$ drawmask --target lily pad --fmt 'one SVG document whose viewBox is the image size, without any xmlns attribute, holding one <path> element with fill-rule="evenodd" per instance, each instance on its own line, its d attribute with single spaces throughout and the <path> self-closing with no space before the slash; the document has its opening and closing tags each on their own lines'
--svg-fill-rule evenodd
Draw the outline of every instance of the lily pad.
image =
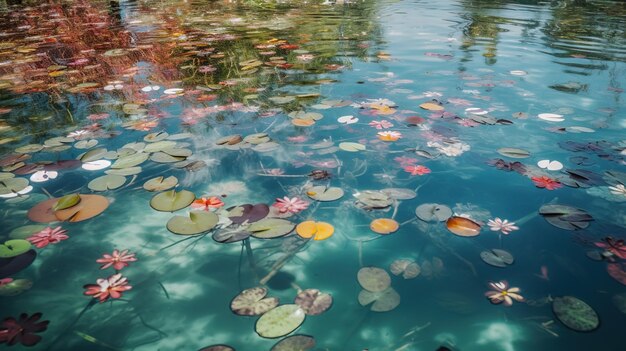
<svg viewBox="0 0 626 351">
<path fill-rule="evenodd" d="M 481 227 L 478 223 L 468 218 L 456 216 L 451 216 L 446 222 L 446 226 L 449 231 L 456 235 L 464 237 L 471 237 L 479 235 Z"/>
<path fill-rule="evenodd" d="M 81 196 L 77 193 L 73 193 L 75 194 L 69 194 L 62 197 L 58 199 L 55 203 L 51 209 L 55 211 L 62 210 L 72 207 L 76 205 L 81 201 Z"/>
<path fill-rule="evenodd" d="M 183 235 L 196 235 L 211 230 L 217 225 L 219 218 L 215 213 L 206 211 L 191 211 L 188 216 L 175 216 L 167 222 L 167 229 L 174 234 Z"/>
<path fill-rule="evenodd" d="M 513 264 L 514 260 L 513 256 L 508 252 L 504 250 L 496 249 L 486 250 L 481 252 L 480 256 L 483 261 L 488 264 L 495 267 L 504 268 L 508 265 Z"/>
<path fill-rule="evenodd" d="M 146 161 L 151 155 L 147 153 L 139 152 L 134 154 L 118 158 L 111 166 L 111 168 L 118 169 L 123 168 L 127 168 L 137 166 Z"/>
<path fill-rule="evenodd" d="M 506 148 L 501 148 L 496 151 L 501 155 L 512 158 L 518 158 L 518 159 L 530 157 L 530 153 L 527 151 L 522 149 L 505 147 Z"/>
<path fill-rule="evenodd" d="M 298 334 L 300 335 L 293 335 L 285 338 L 276 343 L 269 351 L 308 351 L 314 348 L 316 345 L 315 339 L 311 336 Z"/>
<path fill-rule="evenodd" d="M 7 258 L 0 258 L 0 279 L 12 276 L 26 268 L 34 261 L 37 255 L 35 250 L 30 250 L 18 256 Z"/>
<path fill-rule="evenodd" d="M 46 226 L 44 225 L 25 225 L 12 230 L 9 234 L 9 238 L 14 239 L 26 239 L 36 233 L 37 233 L 46 228 Z"/>
<path fill-rule="evenodd" d="M 75 148 L 80 149 L 89 149 L 96 146 L 98 144 L 98 140 L 92 139 L 88 140 L 83 140 L 79 141 L 75 144 L 74 145 Z"/>
<path fill-rule="evenodd" d="M 251 236 L 251 233 L 245 229 L 238 227 L 236 228 L 229 228 L 220 230 L 215 232 L 212 237 L 216 242 L 225 243 L 231 243 L 241 241 L 246 239 Z"/>
<path fill-rule="evenodd" d="M 378 312 L 387 312 L 392 310 L 396 308 L 400 303 L 401 298 L 399 294 L 392 287 L 388 287 L 388 288 L 382 291 L 376 292 L 372 292 L 367 290 L 363 290 L 359 293 L 358 298 L 359 303 L 363 306 L 366 306 L 372 303 L 374 304 L 370 308 L 371 311 Z"/>
<path fill-rule="evenodd" d="M 588 227 L 593 218 L 584 210 L 564 205 L 554 204 L 550 204 L 544 205 L 539 209 L 539 212 L 547 222 L 556 227 L 567 230 L 575 230 L 584 229 Z"/>
<path fill-rule="evenodd" d="M 137 166 L 136 167 L 132 167 L 120 169 L 110 169 L 105 171 L 104 173 L 108 175 L 125 176 L 130 176 L 135 175 L 141 173 L 143 167 Z"/>
<path fill-rule="evenodd" d="M 62 221 L 77 222 L 92 218 L 103 212 L 109 205 L 107 198 L 99 195 L 88 195 L 80 194 L 80 201 L 72 206 L 62 209 L 54 210 L 53 206 L 60 200 L 55 198 L 44 201 L 36 205 L 28 211 L 28 218 L 36 222 L 45 222 Z"/>
<path fill-rule="evenodd" d="M 380 191 L 366 190 L 355 195 L 357 199 L 357 205 L 364 208 L 371 209 L 381 209 L 389 207 L 393 203 L 393 199 L 388 195 Z"/>
<path fill-rule="evenodd" d="M 265 218 L 250 225 L 247 229 L 253 237 L 263 239 L 268 239 L 280 237 L 284 236 L 292 232 L 296 225 L 288 220 L 276 218 Z"/>
<path fill-rule="evenodd" d="M 391 198 L 397 200 L 409 200 L 414 198 L 418 195 L 413 190 L 405 188 L 385 188 L 387 189 L 382 189 L 381 192 L 387 195 Z"/>
<path fill-rule="evenodd" d="M 170 189 L 174 187 L 178 184 L 178 179 L 174 176 L 172 176 L 165 178 L 162 176 L 158 176 L 147 181 L 143 184 L 143 188 L 148 191 L 162 191 Z"/>
<path fill-rule="evenodd" d="M 18 295 L 31 288 L 33 284 L 31 280 L 25 279 L 16 279 L 4 285 L 0 285 L 0 296 L 14 296 Z"/>
<path fill-rule="evenodd" d="M 173 156 L 168 154 L 164 152 L 156 152 L 150 156 L 150 160 L 154 162 L 161 163 L 173 163 L 183 161 L 187 158 L 185 157 Z"/>
<path fill-rule="evenodd" d="M 325 202 L 337 200 L 344 196 L 344 192 L 341 188 L 335 187 L 315 186 L 307 189 L 306 194 L 312 199 Z"/>
<path fill-rule="evenodd" d="M 230 136 L 223 137 L 217 140 L 216 143 L 218 145 L 234 145 L 239 143 L 243 141 L 243 139 L 241 135 L 228 135 Z"/>
<path fill-rule="evenodd" d="M 317 241 L 325 240 L 333 235 L 334 231 L 334 227 L 330 224 L 325 222 L 305 221 L 297 225 L 296 229 L 296 233 L 301 237 L 307 239 L 312 238 Z"/>
<path fill-rule="evenodd" d="M 148 153 L 159 152 L 167 149 L 171 149 L 176 147 L 177 143 L 174 141 L 169 141 L 165 140 L 163 141 L 159 141 L 147 144 L 143 150 L 143 152 Z"/>
<path fill-rule="evenodd" d="M 421 205 L 417 207 L 415 212 L 417 217 L 421 220 L 428 222 L 440 222 L 448 220 L 453 214 L 452 210 L 447 206 L 434 203 L 427 203 Z"/>
<path fill-rule="evenodd" d="M 216 344 L 218 345 L 213 345 L 205 347 L 199 350 L 200 351 L 234 351 L 236 350 L 232 347 L 227 345 L 221 344 Z"/>
<path fill-rule="evenodd" d="M 112 175 L 108 174 L 110 175 L 105 175 L 94 179 L 87 184 L 90 190 L 96 191 L 100 191 L 113 190 L 118 188 L 122 186 L 126 182 L 126 178 L 124 176 L 116 175 Z"/>
<path fill-rule="evenodd" d="M 552 304 L 553 312 L 559 321 L 572 330 L 580 332 L 589 332 L 598 328 L 600 322 L 597 314 L 593 308 L 583 301 L 575 297 L 569 296 L 555 297 Z"/>
<path fill-rule="evenodd" d="M 44 146 L 40 144 L 28 144 L 30 145 L 25 145 L 17 148 L 16 147 L 15 152 L 24 154 L 29 153 L 34 153 L 38 152 L 42 150 Z"/>
<path fill-rule="evenodd" d="M 357 279 L 362 288 L 371 292 L 380 292 L 385 290 L 390 287 L 391 279 L 388 273 L 384 270 L 380 268 L 374 267 L 363 267 L 358 271 L 357 275 Z"/>
<path fill-rule="evenodd" d="M 31 244 L 29 241 L 22 239 L 13 239 L 7 241 L 2 245 L 0 245 L 0 258 L 10 258 L 21 255 L 31 249 Z"/>
<path fill-rule="evenodd" d="M 304 322 L 306 315 L 302 308 L 295 304 L 285 304 L 277 307 L 262 315 L 256 322 L 255 330 L 259 336 L 266 338 L 276 338 L 284 336 L 294 331 Z"/>
<path fill-rule="evenodd" d="M 331 295 L 326 293 L 321 292 L 317 289 L 306 289 L 298 293 L 295 299 L 294 303 L 302 308 L 303 311 L 308 315 L 318 315 L 326 311 L 332 306 L 333 300 Z"/>
<path fill-rule="evenodd" d="M 25 178 L 14 177 L 16 178 L 11 178 L 0 180 L 0 195 L 4 195 L 18 192 L 23 190 L 29 185 L 29 181 Z"/>
<path fill-rule="evenodd" d="M 251 223 L 256 222 L 264 218 L 268 215 L 269 211 L 269 206 L 265 204 L 257 204 L 253 205 L 249 204 L 245 204 L 243 205 L 237 206 L 227 209 L 229 218 L 233 223 L 237 224 L 241 224 L 245 222 Z"/>
<path fill-rule="evenodd" d="M 243 140 L 245 142 L 256 145 L 265 143 L 270 141 L 271 140 L 267 134 L 265 133 L 254 133 L 256 134 L 251 134 L 245 137 Z"/>
<path fill-rule="evenodd" d="M 150 133 L 143 138 L 144 141 L 152 143 L 157 142 L 164 140 L 170 136 L 167 132 L 162 131 L 160 132 Z"/>
<path fill-rule="evenodd" d="M 150 202 L 150 206 L 154 209 L 158 211 L 167 212 L 172 212 L 188 207 L 196 199 L 195 195 L 191 192 L 186 190 L 182 190 L 177 193 L 174 189 L 154 195 Z"/>
<path fill-rule="evenodd" d="M 401 274 L 404 279 L 412 279 L 416 277 L 421 273 L 421 269 L 419 265 L 413 261 L 405 259 L 394 260 L 390 266 L 390 271 L 396 276 Z"/>
<path fill-rule="evenodd" d="M 355 152 L 362 151 L 366 150 L 366 146 L 362 144 L 353 142 L 342 142 L 338 145 L 341 150 L 343 150 L 349 152 Z"/>
<path fill-rule="evenodd" d="M 373 220 L 370 224 L 370 229 L 376 233 L 384 235 L 393 233 L 398 230 L 399 226 L 398 222 L 392 219 L 388 218 L 380 218 Z"/>
</svg>

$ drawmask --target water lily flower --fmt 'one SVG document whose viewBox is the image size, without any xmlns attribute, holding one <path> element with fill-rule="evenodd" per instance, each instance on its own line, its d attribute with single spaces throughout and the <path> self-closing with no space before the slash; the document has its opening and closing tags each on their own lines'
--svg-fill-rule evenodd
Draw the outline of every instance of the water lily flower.
<svg viewBox="0 0 626 351">
<path fill-rule="evenodd" d="M 106 279 L 97 279 L 96 284 L 90 284 L 84 285 L 85 290 L 84 295 L 91 296 L 94 298 L 98 298 L 101 303 L 106 301 L 110 298 L 116 299 L 121 297 L 123 292 L 132 289 L 132 286 L 128 285 L 127 278 L 123 277 L 121 273 L 119 273 L 111 276 Z"/>
<path fill-rule="evenodd" d="M 14 280 L 11 278 L 2 278 L 4 279 L 0 279 L 0 287 L 1 287 L 8 284 L 12 282 Z"/>
<path fill-rule="evenodd" d="M 85 137 L 89 136 L 90 132 L 86 130 L 77 130 L 68 134 L 67 137 L 70 138 L 81 139 Z"/>
<path fill-rule="evenodd" d="M 20 343 L 25 346 L 33 346 L 40 342 L 42 338 L 41 336 L 34 334 L 46 330 L 49 323 L 49 321 L 39 321 L 43 313 L 35 313 L 29 317 L 27 313 L 22 313 L 17 320 L 12 317 L 5 318 L 0 325 L 0 343 L 6 343 L 10 346 Z"/>
<path fill-rule="evenodd" d="M 508 282 L 506 281 L 502 281 L 498 282 L 490 282 L 488 286 L 494 290 L 486 292 L 485 296 L 490 299 L 491 304 L 499 304 L 503 302 L 505 306 L 511 306 L 514 300 L 519 302 L 523 302 L 524 298 L 519 294 L 521 288 L 513 287 L 509 287 Z"/>
<path fill-rule="evenodd" d="M 420 165 L 408 165 L 404 167 L 404 170 L 412 175 L 417 175 L 421 176 L 425 174 L 431 173 L 431 171 L 428 167 Z"/>
<path fill-rule="evenodd" d="M 116 270 L 120 270 L 125 267 L 129 266 L 128 262 L 132 262 L 137 261 L 134 253 L 129 253 L 129 250 L 118 251 L 116 248 L 111 254 L 104 254 L 102 258 L 96 260 L 97 263 L 103 263 L 100 269 L 106 269 L 112 266 Z"/>
<path fill-rule="evenodd" d="M 400 164 L 400 166 L 405 167 L 409 165 L 413 165 L 417 163 L 419 159 L 403 156 L 399 156 L 401 157 L 396 157 L 395 156 L 394 161 Z"/>
<path fill-rule="evenodd" d="M 60 242 L 69 238 L 66 234 L 67 231 L 62 229 L 61 226 L 55 228 L 47 227 L 39 232 L 34 234 L 26 239 L 38 248 L 43 248 L 51 244 L 55 244 Z"/>
<path fill-rule="evenodd" d="M 597 247 L 602 248 L 614 255 L 622 259 L 626 260 L 626 244 L 623 239 L 617 239 L 610 237 L 603 238 L 601 242 L 596 242 L 593 244 Z"/>
<path fill-rule="evenodd" d="M 386 120 L 376 121 L 377 120 L 369 122 L 369 125 L 379 130 L 393 127 L 393 124 L 390 122 Z"/>
<path fill-rule="evenodd" d="M 398 139 L 402 138 L 402 134 L 400 132 L 394 131 L 385 131 L 383 132 L 378 132 L 377 134 L 379 139 L 383 141 L 397 141 Z"/>
<path fill-rule="evenodd" d="M 509 221 L 505 219 L 503 220 L 497 217 L 494 219 L 490 219 L 487 224 L 490 228 L 490 230 L 495 231 L 500 231 L 504 234 L 508 235 L 511 231 L 517 230 L 520 228 L 516 226 L 515 227 L 515 222 L 509 222 Z"/>
<path fill-rule="evenodd" d="M 553 179 L 546 176 L 543 176 L 539 177 L 532 177 L 531 179 L 535 184 L 536 187 L 540 188 L 544 188 L 548 190 L 554 190 L 562 187 L 562 184 L 558 181 Z"/>
<path fill-rule="evenodd" d="M 275 203 L 271 206 L 278 208 L 280 213 L 285 213 L 289 212 L 292 213 L 297 213 L 308 208 L 309 204 L 308 202 L 302 200 L 297 197 L 290 198 L 286 196 L 283 199 L 277 198 Z"/>
<path fill-rule="evenodd" d="M 626 196 L 626 188 L 623 184 L 619 184 L 615 186 L 609 186 L 609 189 L 611 193 L 615 195 L 619 195 Z"/>
<path fill-rule="evenodd" d="M 191 206 L 193 209 L 197 209 L 201 210 L 208 211 L 212 209 L 217 209 L 223 206 L 224 206 L 224 202 L 218 197 L 214 196 L 210 197 L 203 197 L 194 201 Z"/>
</svg>

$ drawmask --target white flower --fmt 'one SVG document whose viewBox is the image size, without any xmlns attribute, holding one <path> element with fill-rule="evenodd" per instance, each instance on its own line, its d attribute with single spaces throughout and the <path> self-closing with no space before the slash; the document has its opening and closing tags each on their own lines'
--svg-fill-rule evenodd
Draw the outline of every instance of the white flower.
<svg viewBox="0 0 626 351">
<path fill-rule="evenodd" d="M 623 184 L 619 184 L 615 186 L 609 186 L 609 190 L 610 190 L 612 194 L 626 196 L 626 188 Z"/>
<path fill-rule="evenodd" d="M 492 220 L 490 219 L 487 224 L 489 224 L 488 225 L 492 231 L 500 231 L 504 234 L 508 234 L 512 231 L 517 230 L 520 228 L 516 226 L 515 227 L 515 222 L 509 222 L 507 219 L 503 220 L 497 217 L 496 218 Z"/>
</svg>

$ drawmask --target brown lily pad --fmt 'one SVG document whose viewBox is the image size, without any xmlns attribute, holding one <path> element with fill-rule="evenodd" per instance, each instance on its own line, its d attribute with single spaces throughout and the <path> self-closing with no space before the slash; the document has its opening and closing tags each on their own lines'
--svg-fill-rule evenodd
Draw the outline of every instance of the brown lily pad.
<svg viewBox="0 0 626 351">
<path fill-rule="evenodd" d="M 295 299 L 294 303 L 302 308 L 307 315 L 318 315 L 324 312 L 329 309 L 332 305 L 333 300 L 331 295 L 326 293 L 321 292 L 317 289 L 307 289 L 298 293 Z"/>
<path fill-rule="evenodd" d="M 252 316 L 264 314 L 264 313 L 277 307 L 279 303 L 279 299 L 274 297 L 266 297 L 268 290 L 263 287 L 256 287 L 244 290 L 231 301 L 230 307 L 232 312 L 238 315 L 247 316 Z"/>
<path fill-rule="evenodd" d="M 36 205 L 28 211 L 28 218 L 36 222 L 49 222 L 60 221 L 79 222 L 96 216 L 103 212 L 108 207 L 109 203 L 106 197 L 98 195 L 88 195 L 80 194 L 80 202 L 70 207 L 60 210 L 54 211 L 53 207 L 59 199 L 53 198 L 42 202 Z"/>
</svg>

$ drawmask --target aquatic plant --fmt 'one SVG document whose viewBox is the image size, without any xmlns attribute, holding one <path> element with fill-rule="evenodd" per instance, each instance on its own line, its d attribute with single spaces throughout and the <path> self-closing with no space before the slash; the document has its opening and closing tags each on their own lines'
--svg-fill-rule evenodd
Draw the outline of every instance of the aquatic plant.
<svg viewBox="0 0 626 351">
<path fill-rule="evenodd" d="M 26 313 L 21 313 L 18 319 L 11 317 L 5 318 L 0 325 L 0 343 L 5 343 L 10 346 L 20 343 L 25 346 L 33 346 L 39 343 L 42 339 L 42 337 L 36 334 L 44 331 L 48 328 L 49 321 L 40 321 L 43 314 L 39 312 L 30 316 Z"/>
<path fill-rule="evenodd" d="M 562 187 L 562 184 L 557 180 L 550 178 L 546 176 L 541 176 L 539 177 L 531 177 L 531 179 L 534 183 L 536 187 L 540 188 L 544 188 L 548 190 L 554 190 L 558 189 Z"/>
<path fill-rule="evenodd" d="M 302 200 L 297 197 L 290 198 L 286 196 L 283 198 L 277 198 L 275 203 L 272 206 L 277 208 L 280 213 L 298 213 L 308 208 L 309 204 L 308 202 Z"/>
<path fill-rule="evenodd" d="M 66 236 L 67 231 L 62 229 L 61 226 L 54 227 L 56 228 L 47 227 L 41 231 L 27 238 L 27 240 L 33 244 L 38 248 L 43 248 L 50 244 L 55 244 L 60 242 L 69 238 L 68 234 Z"/>
<path fill-rule="evenodd" d="M 85 290 L 84 295 L 91 296 L 96 299 L 98 299 L 100 303 L 104 302 L 110 299 L 117 299 L 121 298 L 123 292 L 133 289 L 128 283 L 127 278 L 123 277 L 121 273 L 110 275 L 107 279 L 97 279 L 96 284 L 90 284 L 84 285 Z"/>
<path fill-rule="evenodd" d="M 135 256 L 135 253 L 129 253 L 128 249 L 120 251 L 115 248 L 111 254 L 103 254 L 103 257 L 96 260 L 97 263 L 102 263 L 103 265 L 99 268 L 103 270 L 112 267 L 117 271 L 129 266 L 129 262 L 134 262 L 138 260 Z"/>
<path fill-rule="evenodd" d="M 509 222 L 509 221 L 505 219 L 503 220 L 498 217 L 494 218 L 496 219 L 490 219 L 487 224 L 490 228 L 491 231 L 499 231 L 503 234 L 507 235 L 511 232 L 519 229 L 519 227 L 515 226 L 515 222 Z"/>
<path fill-rule="evenodd" d="M 493 304 L 497 304 L 504 303 L 505 306 L 510 306 L 513 304 L 513 300 L 520 302 L 524 302 L 524 298 L 518 293 L 521 291 L 520 288 L 514 287 L 509 287 L 508 282 L 506 281 L 501 281 L 497 282 L 490 282 L 488 286 L 494 290 L 486 292 L 485 295 L 490 301 Z"/>
</svg>

